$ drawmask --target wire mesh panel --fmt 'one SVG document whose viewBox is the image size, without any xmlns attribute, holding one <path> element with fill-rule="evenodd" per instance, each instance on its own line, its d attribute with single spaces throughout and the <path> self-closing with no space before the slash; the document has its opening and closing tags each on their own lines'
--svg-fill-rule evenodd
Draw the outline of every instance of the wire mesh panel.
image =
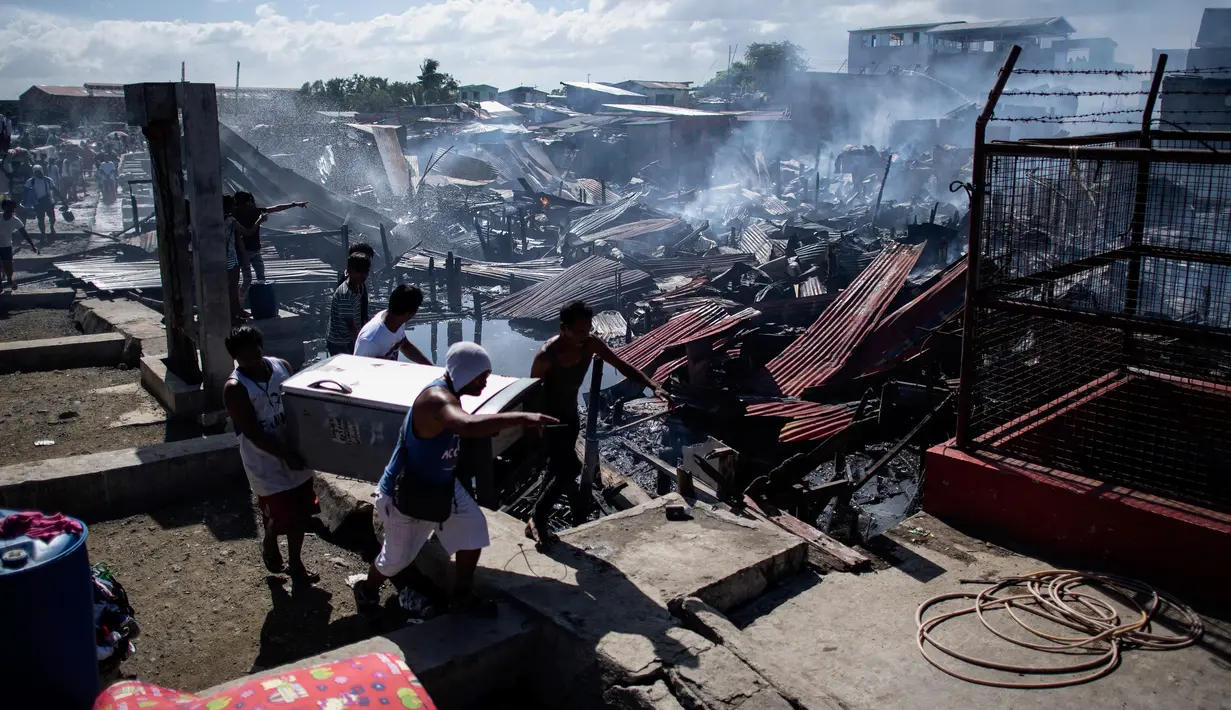
<svg viewBox="0 0 1231 710">
<path fill-rule="evenodd" d="M 1135 150 L 1138 139 L 1092 139 L 1082 145 L 990 144 L 983 153 L 986 170 L 978 228 L 980 238 L 973 329 L 968 331 L 969 384 L 967 445 L 1111 483 L 1231 511 L 1231 345 L 1231 153 L 1192 139 L 1170 138 L 1152 151 Z"/>
</svg>

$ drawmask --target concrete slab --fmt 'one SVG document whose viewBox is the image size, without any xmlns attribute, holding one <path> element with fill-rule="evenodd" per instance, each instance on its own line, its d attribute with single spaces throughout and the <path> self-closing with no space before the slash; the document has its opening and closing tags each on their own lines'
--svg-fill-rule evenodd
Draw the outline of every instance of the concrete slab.
<svg viewBox="0 0 1231 710">
<path fill-rule="evenodd" d="M 137 448 L 17 464 L 0 467 L 0 507 L 65 513 L 90 521 L 112 519 L 155 510 L 184 500 L 199 500 L 226 491 L 247 489 L 247 481 L 242 469 L 235 436 L 231 433 Z"/>
<path fill-rule="evenodd" d="M 203 413 L 205 408 L 205 392 L 202 385 L 185 382 L 177 375 L 169 371 L 162 356 L 148 356 L 140 358 L 141 378 L 142 384 L 174 418 L 194 418 Z"/>
<path fill-rule="evenodd" d="M 68 308 L 72 306 L 76 296 L 75 290 L 70 288 L 38 289 L 19 289 L 15 291 L 7 291 L 0 295 L 0 301 L 5 307 L 16 310 L 38 308 Z"/>
<path fill-rule="evenodd" d="M 570 543 L 626 572 L 639 586 L 653 590 L 659 599 L 668 600 L 680 596 L 696 596 L 718 610 L 725 610 L 757 597 L 772 585 L 801 571 L 807 561 L 807 542 L 776 528 L 703 505 L 693 507 L 691 521 L 671 521 L 666 518 L 665 506 L 683 501 L 676 495 L 671 495 L 571 530 L 562 537 Z"/>
<path fill-rule="evenodd" d="M 86 299 L 77 303 L 74 310 L 74 319 L 86 334 L 118 332 L 126 336 L 125 359 L 134 363 L 143 356 L 161 356 L 167 353 L 166 333 L 162 323 L 163 314 L 140 303 L 123 299 L 112 300 Z"/>
<path fill-rule="evenodd" d="M 607 690 L 602 697 L 606 706 L 615 710 L 684 710 L 663 681 L 657 681 L 651 685 L 647 686 L 623 687 L 614 687 Z"/>
<path fill-rule="evenodd" d="M 534 655 L 540 645 L 542 623 L 509 603 L 500 603 L 498 616 L 492 620 L 456 615 L 445 615 L 419 625 L 412 625 L 278 668 L 268 670 L 199 692 L 208 695 L 239 685 L 251 679 L 275 675 L 293 669 L 333 662 L 369 653 L 384 652 L 401 656 L 417 675 L 437 705 L 443 710 L 486 706 L 480 701 L 514 693 L 523 685 L 527 669 L 526 659 Z"/>
<path fill-rule="evenodd" d="M 355 530 L 373 530 L 372 521 L 374 514 L 375 486 L 370 482 L 317 471 L 314 481 L 314 485 L 322 512 L 317 516 L 330 531 L 335 533 L 345 525 L 350 522 Z"/>
<path fill-rule="evenodd" d="M 805 576 L 730 614 L 741 630 L 741 641 L 814 687 L 821 688 L 848 709 L 991 710 L 1032 707 L 1083 708 L 1094 710 L 1162 708 L 1231 708 L 1231 625 L 1207 618 L 1206 636 L 1198 646 L 1163 652 L 1135 650 L 1125 653 L 1120 667 L 1102 680 L 1064 689 L 1024 691 L 994 688 L 965 682 L 938 671 L 921 658 L 916 645 L 915 610 L 920 603 L 940 593 L 979 591 L 983 585 L 962 584 L 959 580 L 996 578 L 1051 568 L 1054 564 L 1006 551 L 961 533 L 922 513 L 902 523 L 870 546 L 889 563 L 876 571 L 858 575 L 834 573 L 821 578 Z M 1037 655 L 1019 656 L 971 619 L 969 624 L 955 622 L 945 638 L 967 653 L 1001 659 L 1008 663 L 1041 663 Z"/>
<path fill-rule="evenodd" d="M 103 334 L 74 336 L 0 343 L 0 373 L 47 371 L 83 367 L 104 367 L 118 365 L 122 360 L 126 338 L 117 332 Z"/>
</svg>

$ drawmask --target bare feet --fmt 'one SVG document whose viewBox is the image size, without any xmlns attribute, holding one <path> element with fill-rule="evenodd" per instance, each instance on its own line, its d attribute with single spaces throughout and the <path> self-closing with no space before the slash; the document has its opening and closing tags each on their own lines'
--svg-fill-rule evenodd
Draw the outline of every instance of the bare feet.
<svg viewBox="0 0 1231 710">
<path fill-rule="evenodd" d="M 526 537 L 534 541 L 536 549 L 541 550 L 547 549 L 559 539 L 557 535 L 544 526 L 540 528 L 535 521 L 532 520 L 526 524 L 525 533 Z"/>
</svg>

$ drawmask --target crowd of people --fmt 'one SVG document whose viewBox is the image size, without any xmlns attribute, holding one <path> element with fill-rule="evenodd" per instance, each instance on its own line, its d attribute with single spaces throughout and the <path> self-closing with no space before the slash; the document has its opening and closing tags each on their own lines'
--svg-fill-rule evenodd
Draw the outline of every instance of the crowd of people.
<svg viewBox="0 0 1231 710">
<path fill-rule="evenodd" d="M 100 193 L 115 196 L 119 157 L 126 148 L 128 139 L 126 134 L 85 129 L 73 133 L 48 131 L 38 136 L 28 129 L 18 135 L 11 115 L 6 112 L 0 119 L 0 200 L 5 204 L 4 217 L 0 224 L 0 263 L 3 267 L 5 288 L 17 288 L 12 276 L 13 235 L 22 235 L 34 251 L 39 253 L 25 228 L 26 221 L 32 219 L 37 223 L 41 244 L 45 247 L 56 234 L 57 204 L 64 219 L 71 220 L 70 205 L 89 194 L 90 178 L 96 178 Z"/>
<path fill-rule="evenodd" d="M 509 428 L 527 428 L 543 438 L 543 445 L 533 448 L 545 461 L 546 480 L 524 534 L 542 549 L 557 541 L 547 521 L 557 503 L 567 495 L 573 524 L 584 522 L 591 510 L 589 494 L 577 486 L 582 467 L 574 446 L 581 427 L 577 395 L 593 358 L 599 358 L 665 400 L 668 396 L 661 385 L 621 359 L 592 332 L 593 310 L 579 300 L 560 310 L 560 331 L 540 348 L 528 375 L 542 380 L 542 411 L 475 415 L 462 410 L 460 397 L 482 393 L 494 368 L 487 352 L 475 342 L 453 344 L 445 356 L 444 374 L 417 394 L 403 421 L 396 447 L 375 488 L 375 508 L 385 530 L 382 546 L 366 575 L 351 581 L 357 608 L 366 614 L 378 610 L 381 588 L 387 579 L 403 589 L 410 584 L 409 569 L 424 544 L 434 535 L 455 561 L 455 585 L 447 608 L 483 616 L 495 613 L 494 603 L 474 593 L 474 575 L 482 550 L 490 544 L 486 519 L 478 504 L 468 476 L 457 470 L 460 439 L 489 437 Z M 261 332 L 245 323 L 235 328 L 226 343 L 237 367 L 225 386 L 224 400 L 240 441 L 241 456 L 263 520 L 262 558 L 271 573 L 287 572 L 294 583 L 313 584 L 320 577 L 302 563 L 303 537 L 319 507 L 313 485 L 313 474 L 285 439 L 286 421 L 280 386 L 292 373 L 287 361 L 264 356 Z M 331 297 L 326 341 L 329 353 L 395 360 L 401 356 L 414 363 L 433 364 L 406 336 L 406 325 L 417 313 L 424 297 L 418 287 L 402 284 L 391 291 L 388 308 L 368 317 L 366 281 L 371 270 L 370 248 L 358 243 L 349 254 L 345 276 Z M 284 563 L 277 539 L 287 538 L 287 558 Z"/>
</svg>

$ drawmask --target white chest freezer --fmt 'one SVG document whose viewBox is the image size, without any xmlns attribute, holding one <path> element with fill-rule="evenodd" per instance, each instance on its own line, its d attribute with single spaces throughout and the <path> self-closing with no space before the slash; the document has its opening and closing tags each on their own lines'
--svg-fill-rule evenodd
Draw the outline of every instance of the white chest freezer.
<svg viewBox="0 0 1231 710">
<path fill-rule="evenodd" d="M 282 387 L 289 443 L 303 456 L 307 468 L 376 482 L 382 474 L 396 445 L 407 411 L 425 387 L 445 374 L 444 368 L 339 354 L 290 377 Z M 467 413 L 478 414 L 517 411 L 538 388 L 539 380 L 492 375 L 480 396 L 463 396 L 460 403 Z M 461 459 L 472 458 L 477 450 L 488 460 L 478 467 L 490 470 L 490 459 L 504 452 L 523 435 L 523 429 L 511 429 L 484 440 L 463 440 Z M 483 478 L 480 470 L 467 474 L 459 471 L 459 475 Z"/>
</svg>

